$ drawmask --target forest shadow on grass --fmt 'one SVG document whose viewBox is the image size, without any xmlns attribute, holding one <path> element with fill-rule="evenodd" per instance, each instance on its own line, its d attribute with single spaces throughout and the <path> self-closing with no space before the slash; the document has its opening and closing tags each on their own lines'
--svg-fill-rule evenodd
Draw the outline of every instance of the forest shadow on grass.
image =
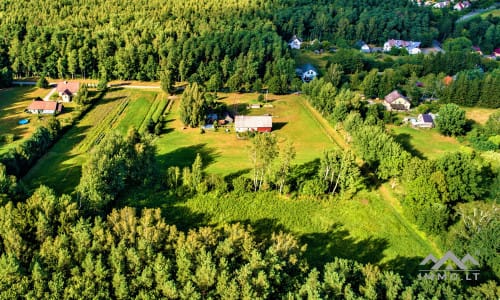
<svg viewBox="0 0 500 300">
<path fill-rule="evenodd" d="M 394 137 L 395 141 L 402 145 L 404 149 L 408 151 L 413 156 L 415 156 L 421 159 L 425 159 L 423 153 L 416 149 L 411 143 L 411 139 L 412 139 L 411 135 L 410 135 L 406 133 L 399 133 L 401 134 L 394 135 Z"/>
<path fill-rule="evenodd" d="M 357 261 L 364 264 L 368 263 L 377 264 L 384 258 L 383 252 L 389 247 L 389 243 L 387 239 L 383 238 L 375 238 L 371 237 L 364 239 L 358 240 L 352 237 L 347 229 L 343 229 L 342 224 L 336 223 L 327 232 L 321 233 L 315 233 L 305 234 L 301 236 L 300 241 L 303 244 L 307 244 L 307 248 L 305 256 L 311 266 L 322 268 L 327 263 L 333 261 L 335 257 L 350 259 Z"/>
<path fill-rule="evenodd" d="M 128 188 L 120 194 L 115 205 L 116 208 L 129 207 L 135 207 L 139 212 L 144 209 L 151 208 L 161 208 L 162 216 L 168 224 L 174 225 L 179 229 L 186 232 L 191 229 L 207 225 L 211 217 L 206 213 L 193 212 L 190 208 L 181 205 L 188 200 L 189 196 L 179 196 L 175 193 L 171 193 L 165 190 L 158 190 L 146 189 L 140 185 Z"/>
<path fill-rule="evenodd" d="M 417 276 L 420 269 L 425 269 L 425 267 L 419 266 L 420 262 L 425 258 L 421 257 L 404 257 L 399 255 L 391 260 L 381 265 L 382 269 L 394 272 L 394 273 L 398 273 L 403 276 L 407 278 L 413 278 Z"/>
<path fill-rule="evenodd" d="M 272 237 L 273 233 L 278 233 L 282 232 L 287 233 L 291 233 L 285 226 L 278 222 L 278 220 L 274 218 L 261 218 L 263 219 L 253 220 L 248 219 L 231 222 L 232 224 L 237 223 L 243 224 L 251 227 L 256 237 L 260 240 L 268 240 Z"/>
<path fill-rule="evenodd" d="M 177 166 L 181 168 L 192 165 L 198 153 L 201 155 L 204 169 L 205 168 L 214 162 L 217 157 L 220 155 L 216 153 L 216 148 L 207 147 L 207 143 L 202 143 L 194 145 L 178 148 L 170 152 L 163 155 L 158 156 L 158 160 L 160 165 L 165 166 Z"/>
</svg>

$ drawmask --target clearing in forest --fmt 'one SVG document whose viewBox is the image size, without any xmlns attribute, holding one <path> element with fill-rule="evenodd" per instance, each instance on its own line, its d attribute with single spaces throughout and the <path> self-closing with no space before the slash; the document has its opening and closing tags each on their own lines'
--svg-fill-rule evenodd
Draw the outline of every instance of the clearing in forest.
<svg viewBox="0 0 500 300">
<path fill-rule="evenodd" d="M 207 166 L 206 172 L 226 175 L 247 170 L 251 167 L 248 151 L 250 141 L 237 138 L 233 127 L 228 133 L 221 127 L 217 131 L 207 130 L 202 135 L 199 128 L 185 128 L 179 118 L 178 110 L 180 98 L 174 102 L 171 112 L 166 116 L 165 133 L 157 140 L 158 152 L 162 164 L 166 166 L 186 166 L 192 164 L 198 152 Z M 248 108 L 249 103 L 255 103 L 258 97 L 256 93 L 239 94 L 235 93 L 227 94 L 219 93 L 219 100 L 225 103 L 231 112 L 237 112 L 241 115 L 259 115 L 270 114 L 273 118 L 273 132 L 277 137 L 280 146 L 285 140 L 293 141 L 297 154 L 295 163 L 299 164 L 304 163 L 320 158 L 324 150 L 337 147 L 325 131 L 301 102 L 303 98 L 299 95 L 287 95 L 279 96 L 269 94 L 267 100 L 261 108 L 255 109 Z"/>
</svg>

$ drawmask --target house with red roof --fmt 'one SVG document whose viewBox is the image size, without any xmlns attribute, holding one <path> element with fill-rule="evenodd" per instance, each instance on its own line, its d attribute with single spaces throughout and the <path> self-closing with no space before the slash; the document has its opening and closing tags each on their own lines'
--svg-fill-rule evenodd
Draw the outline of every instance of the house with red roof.
<svg viewBox="0 0 500 300">
<path fill-rule="evenodd" d="M 493 55 L 496 57 L 500 57 L 500 48 L 495 48 L 497 49 L 494 49 Z"/>
<path fill-rule="evenodd" d="M 56 90 L 61 98 L 62 98 L 63 102 L 70 102 L 72 98 L 73 97 L 78 94 L 77 93 L 80 85 L 79 82 L 69 82 L 65 81 L 57 84 L 56 89 Z"/>
<path fill-rule="evenodd" d="M 47 101 L 35 100 L 28 106 L 27 111 L 34 114 L 50 114 L 54 115 L 61 112 L 63 108 L 62 104 L 55 101 Z"/>
</svg>

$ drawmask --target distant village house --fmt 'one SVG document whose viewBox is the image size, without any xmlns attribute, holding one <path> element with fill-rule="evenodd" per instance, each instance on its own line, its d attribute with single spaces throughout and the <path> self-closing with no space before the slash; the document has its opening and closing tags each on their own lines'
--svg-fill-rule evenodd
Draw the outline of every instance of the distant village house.
<svg viewBox="0 0 500 300">
<path fill-rule="evenodd" d="M 468 1 L 460 1 L 456 4 L 455 4 L 453 8 L 456 10 L 460 11 L 464 9 L 469 8 L 471 5 L 472 4 Z"/>
<path fill-rule="evenodd" d="M 385 106 L 388 111 L 407 111 L 410 109 L 411 105 L 410 101 L 396 90 L 385 96 L 383 105 Z"/>
<path fill-rule="evenodd" d="M 302 40 L 296 37 L 298 36 L 294 35 L 288 44 L 289 45 L 291 49 L 299 49 L 301 48 Z"/>
<path fill-rule="evenodd" d="M 61 98 L 63 102 L 70 102 L 74 96 L 76 96 L 79 89 L 79 82 L 69 82 L 65 81 L 57 84 L 56 90 Z"/>
<path fill-rule="evenodd" d="M 408 51 L 408 53 L 412 55 L 421 53 L 421 49 L 420 48 L 421 42 L 411 41 L 397 40 L 391 39 L 384 43 L 383 51 L 387 52 L 391 51 L 391 49 L 395 47 L 399 49 L 404 48 Z"/>
<path fill-rule="evenodd" d="M 419 114 L 417 118 L 417 120 L 413 125 L 414 127 L 423 128 L 433 128 L 434 126 L 434 115 L 429 113 L 430 114 Z"/>
<path fill-rule="evenodd" d="M 235 116 L 235 128 L 236 132 L 271 132 L 272 128 L 272 116 Z"/>
<path fill-rule="evenodd" d="M 307 83 L 308 82 L 312 81 L 313 79 L 317 77 L 318 73 L 315 67 L 309 64 L 308 64 L 301 68 L 302 73 L 301 77 L 302 81 Z"/>
</svg>

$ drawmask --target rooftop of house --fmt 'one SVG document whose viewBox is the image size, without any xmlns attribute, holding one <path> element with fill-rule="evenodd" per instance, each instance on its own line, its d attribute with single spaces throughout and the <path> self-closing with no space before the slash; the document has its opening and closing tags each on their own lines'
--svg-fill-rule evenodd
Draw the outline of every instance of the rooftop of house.
<svg viewBox="0 0 500 300">
<path fill-rule="evenodd" d="M 391 103 L 400 98 L 406 99 L 399 91 L 395 90 L 393 91 L 384 97 L 384 98 L 387 103 Z"/>
<path fill-rule="evenodd" d="M 80 85 L 79 82 L 69 82 L 66 81 L 58 83 L 56 89 L 58 93 L 65 93 L 69 95 L 77 93 Z"/>
<path fill-rule="evenodd" d="M 59 111 L 59 113 L 62 109 L 62 104 L 61 106 L 58 102 L 52 101 L 34 101 L 28 106 L 28 110 L 50 110 Z"/>
<path fill-rule="evenodd" d="M 272 116 L 245 116 L 241 115 L 235 117 L 235 127 L 242 128 L 263 128 L 263 127 L 267 128 L 272 127 Z"/>
<path fill-rule="evenodd" d="M 429 123 L 433 123 L 433 119 L 432 115 L 428 114 L 422 114 L 422 118 L 423 122 Z"/>
</svg>

